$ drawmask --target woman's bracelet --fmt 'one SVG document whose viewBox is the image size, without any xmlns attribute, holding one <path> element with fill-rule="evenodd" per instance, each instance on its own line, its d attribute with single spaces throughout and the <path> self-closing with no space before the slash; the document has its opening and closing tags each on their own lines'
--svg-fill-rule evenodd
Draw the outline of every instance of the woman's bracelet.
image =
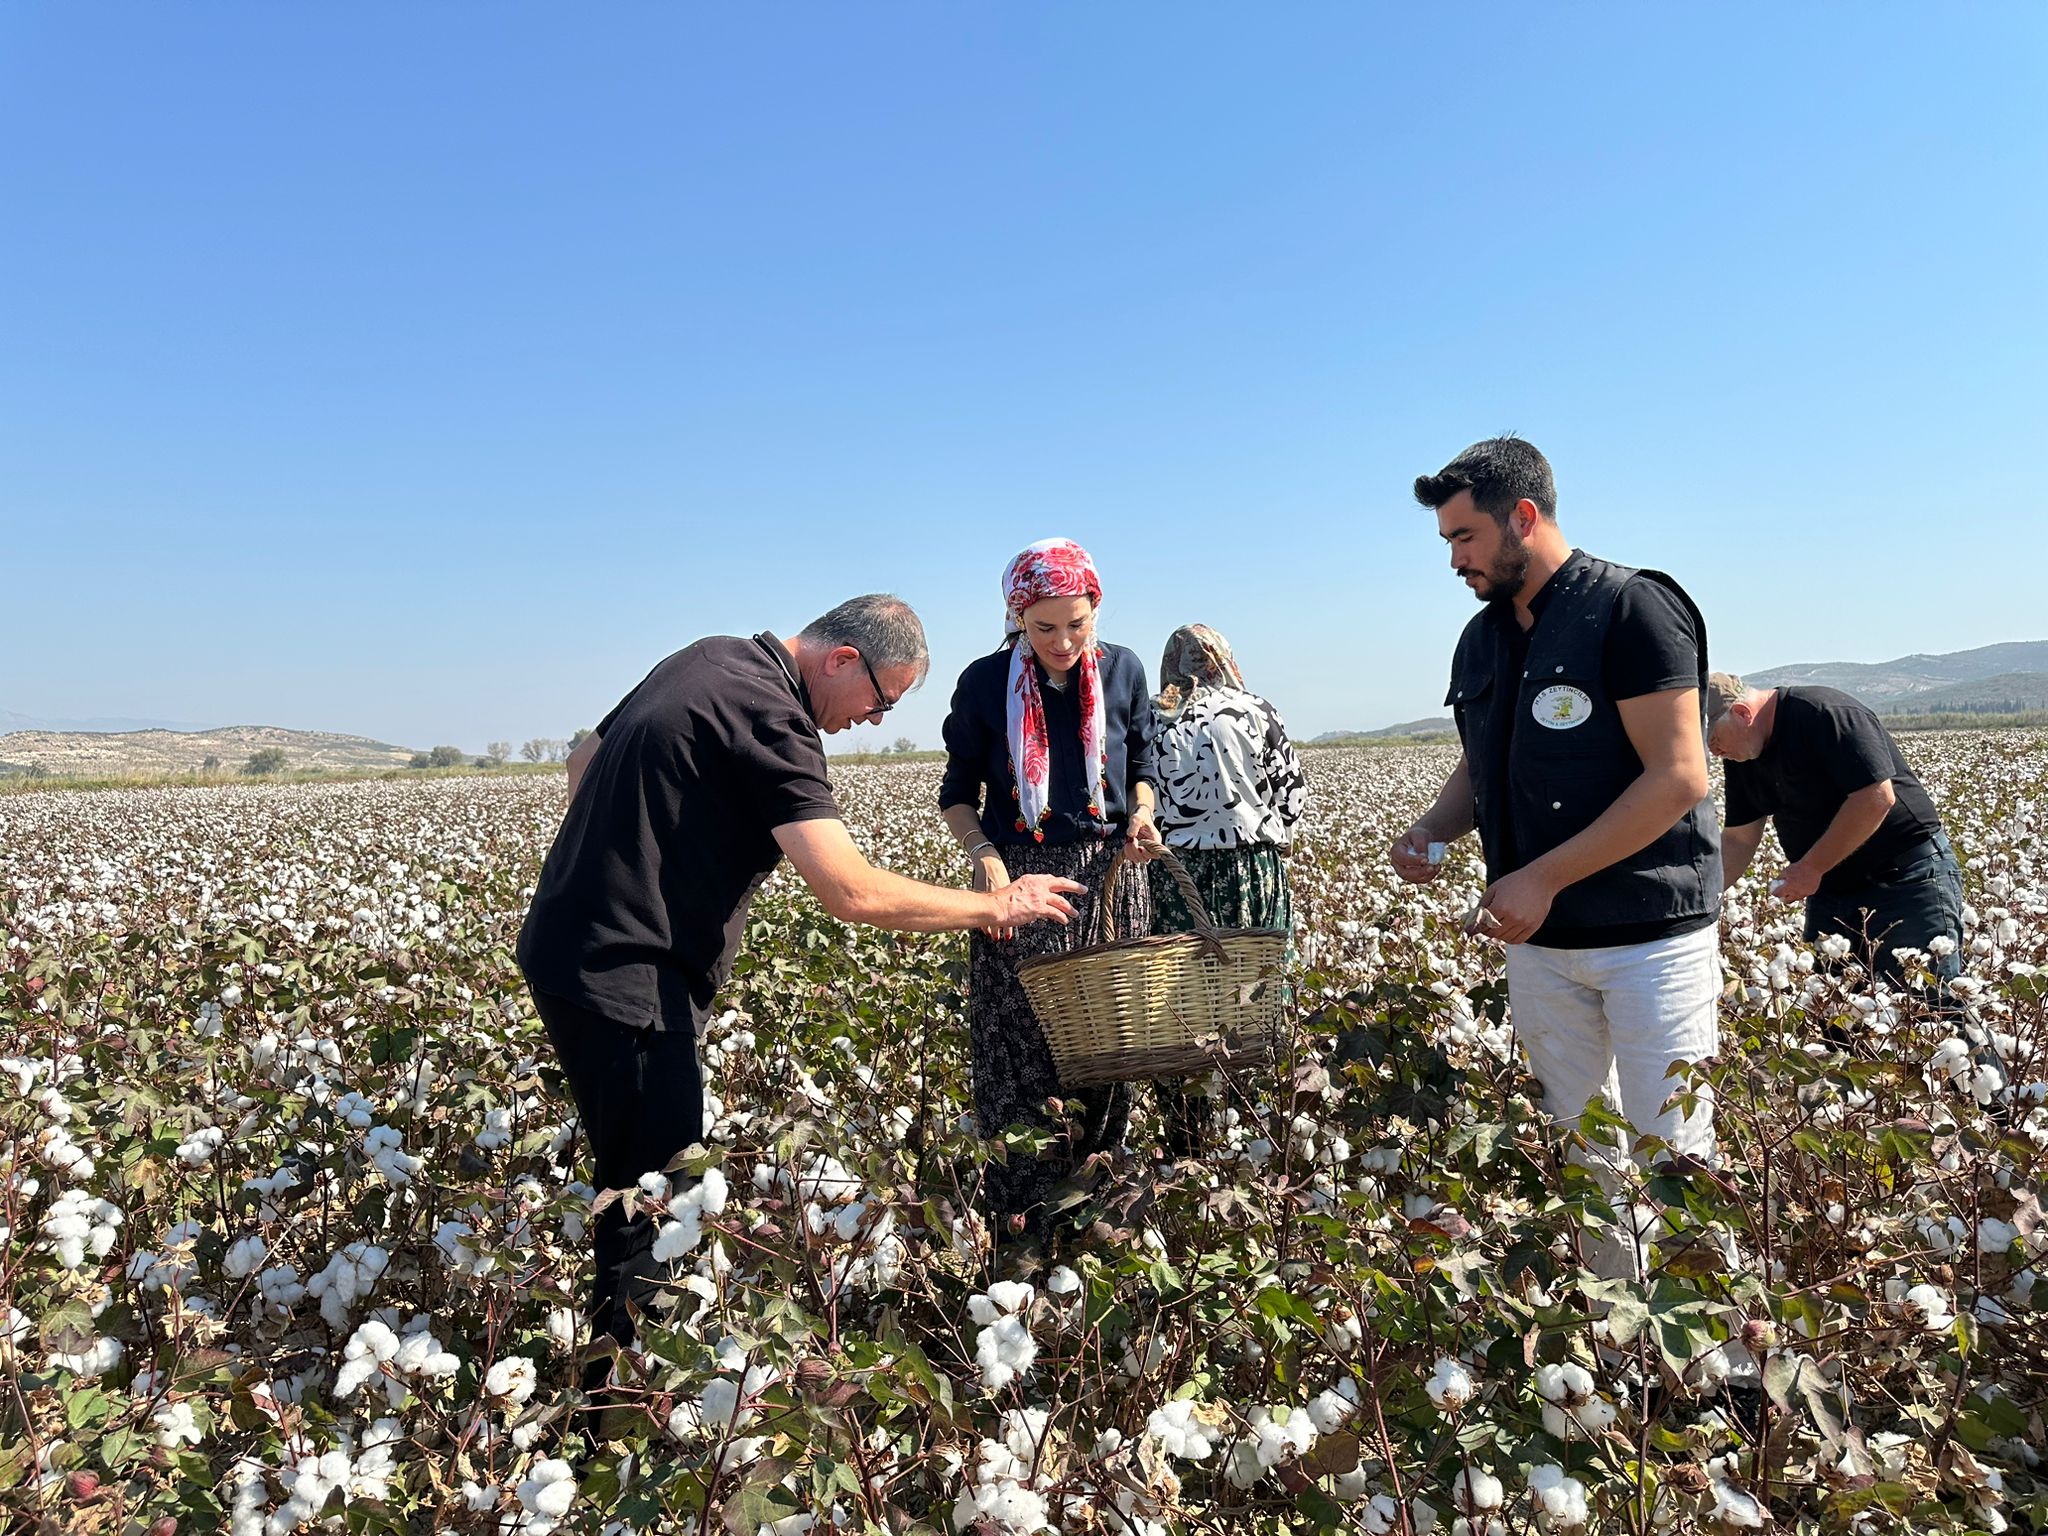
<svg viewBox="0 0 2048 1536">
<path fill-rule="evenodd" d="M 966 848 L 966 855 L 971 859 L 976 858 L 982 851 L 986 850 L 991 852 L 995 851 L 996 847 L 992 840 L 984 839 Z"/>
</svg>

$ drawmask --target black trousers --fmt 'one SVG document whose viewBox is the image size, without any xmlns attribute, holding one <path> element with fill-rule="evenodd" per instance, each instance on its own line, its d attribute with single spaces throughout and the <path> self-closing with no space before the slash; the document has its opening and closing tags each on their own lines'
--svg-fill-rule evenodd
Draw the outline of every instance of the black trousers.
<svg viewBox="0 0 2048 1536">
<path fill-rule="evenodd" d="M 693 1027 L 657 1031 L 618 1024 L 567 1000 L 535 992 L 534 1001 L 566 1076 L 594 1162 L 593 1183 L 600 1190 L 630 1187 L 645 1173 L 660 1171 L 679 1151 L 702 1139 L 703 1088 Z M 593 1339 L 608 1335 L 625 1348 L 634 1342 L 635 1330 L 627 1305 L 647 1310 L 658 1293 L 667 1268 L 650 1257 L 660 1217 L 643 1209 L 629 1221 L 622 1202 L 614 1202 L 595 1220 L 593 1235 L 596 1267 L 589 1311 Z M 583 1382 L 589 1392 L 601 1387 L 610 1367 L 602 1360 L 593 1363 Z"/>
</svg>

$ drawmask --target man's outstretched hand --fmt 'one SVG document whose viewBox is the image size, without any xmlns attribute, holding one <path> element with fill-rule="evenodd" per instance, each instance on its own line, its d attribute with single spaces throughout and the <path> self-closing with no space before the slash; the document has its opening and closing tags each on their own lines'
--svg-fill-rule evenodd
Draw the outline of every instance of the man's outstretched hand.
<svg viewBox="0 0 2048 1536">
<path fill-rule="evenodd" d="M 1003 929 L 1012 929 L 1040 921 L 1050 920 L 1066 924 L 1076 915 L 1067 895 L 1086 893 L 1087 887 L 1079 882 L 1056 876 L 1028 874 L 1017 877 L 993 893 L 1001 913 L 997 926 Z"/>
</svg>

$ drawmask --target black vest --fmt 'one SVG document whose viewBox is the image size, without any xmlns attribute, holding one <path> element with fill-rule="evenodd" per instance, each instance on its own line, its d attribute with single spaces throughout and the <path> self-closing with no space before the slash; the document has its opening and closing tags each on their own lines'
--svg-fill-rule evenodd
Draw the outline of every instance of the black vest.
<svg viewBox="0 0 2048 1536">
<path fill-rule="evenodd" d="M 1554 575 L 1519 677 L 1512 677 L 1504 626 L 1517 623 L 1510 607 L 1484 610 L 1470 621 L 1457 646 L 1449 695 L 1474 787 L 1475 813 L 1490 879 L 1497 880 L 1566 842 L 1594 822 L 1643 771 L 1615 705 L 1603 686 L 1604 647 L 1617 599 L 1631 579 L 1655 580 L 1677 595 L 1692 615 L 1700 638 L 1699 679 L 1704 743 L 1707 664 L 1704 621 L 1688 596 L 1667 574 L 1619 566 L 1576 551 Z M 1717 914 L 1721 887 L 1720 823 L 1710 795 L 1640 851 L 1559 891 L 1545 925 L 1572 929 L 1601 928 Z M 1498 716 L 1494 695 L 1501 688 L 1516 690 L 1512 717 Z M 1511 717 L 1507 750 L 1497 738 Z"/>
</svg>

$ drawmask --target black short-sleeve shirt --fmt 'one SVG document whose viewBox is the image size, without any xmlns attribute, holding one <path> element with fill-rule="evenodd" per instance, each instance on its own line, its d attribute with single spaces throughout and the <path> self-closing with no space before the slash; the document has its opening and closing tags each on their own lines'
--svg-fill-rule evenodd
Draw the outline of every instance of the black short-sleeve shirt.
<svg viewBox="0 0 2048 1536">
<path fill-rule="evenodd" d="M 1769 741 L 1757 759 L 1725 763 L 1726 825 L 1744 826 L 1772 816 L 1785 857 L 1796 863 L 1816 845 L 1848 795 L 1889 778 L 1897 798 L 1877 832 L 1822 878 L 1817 889 L 1824 895 L 1847 894 L 1883 878 L 1912 860 L 1940 828 L 1939 817 L 1926 790 L 1872 710 L 1852 697 L 1832 688 L 1800 686 L 1777 688 L 1776 716 Z"/>
<path fill-rule="evenodd" d="M 662 661 L 599 725 L 600 743 L 546 860 L 519 942 L 518 959 L 532 986 L 626 1025 L 693 1030 L 704 1020 L 737 952 L 750 899 L 782 857 L 772 833 L 786 823 L 839 816 L 807 693 L 781 641 L 766 633 L 751 639 L 713 636 Z"/>
<path fill-rule="evenodd" d="M 1142 661 L 1126 647 L 1102 644 L 1098 659 L 1098 676 L 1105 712 L 1104 772 L 1108 782 L 1100 818 L 1090 815 L 1080 744 L 1080 714 L 1077 688 L 1054 689 L 1037 662 L 1049 747 L 1048 816 L 1042 828 L 1049 845 L 1119 834 L 1130 815 L 1132 786 L 1141 781 L 1156 783 L 1154 748 L 1150 736 L 1151 704 Z M 938 796 L 941 811 L 959 803 L 976 807 L 984 834 L 999 846 L 1032 841 L 1028 833 L 1017 831 L 1018 809 L 1008 747 L 1008 690 L 1012 654 L 1007 647 L 976 659 L 960 675 L 942 733 L 949 757 Z"/>
</svg>

